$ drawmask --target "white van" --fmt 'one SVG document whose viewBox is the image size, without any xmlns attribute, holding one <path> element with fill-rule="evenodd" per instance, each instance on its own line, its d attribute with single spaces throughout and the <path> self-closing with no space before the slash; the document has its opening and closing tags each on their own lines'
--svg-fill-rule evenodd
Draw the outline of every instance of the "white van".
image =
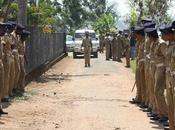
<svg viewBox="0 0 175 130">
<path fill-rule="evenodd" d="M 76 58 L 78 54 L 79 55 L 83 55 L 83 50 L 81 49 L 82 41 L 85 36 L 85 32 L 88 31 L 90 36 L 92 40 L 92 46 L 93 44 L 92 51 L 92 56 L 93 54 L 95 58 L 99 58 L 98 57 L 99 41 L 97 37 L 96 38 L 96 34 L 94 30 L 90 30 L 85 29 L 81 30 L 77 30 L 75 33 L 74 38 L 74 42 L 73 57 Z"/>
</svg>

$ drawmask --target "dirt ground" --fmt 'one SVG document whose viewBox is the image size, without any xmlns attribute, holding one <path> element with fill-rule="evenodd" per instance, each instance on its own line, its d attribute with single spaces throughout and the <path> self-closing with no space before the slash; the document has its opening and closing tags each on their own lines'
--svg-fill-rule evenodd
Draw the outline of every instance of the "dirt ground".
<svg viewBox="0 0 175 130">
<path fill-rule="evenodd" d="M 26 89 L 28 96 L 27 100 L 16 100 L 4 110 L 9 112 L 9 116 L 4 116 L 0 118 L 0 130 L 152 130 L 163 129 L 160 125 L 155 122 L 151 122 L 145 113 L 138 107 L 129 103 L 129 100 L 136 94 L 130 92 L 134 83 L 134 75 L 131 70 L 124 67 L 125 63 L 118 63 L 111 61 L 105 61 L 104 55 L 100 54 L 98 59 L 92 59 L 92 66 L 89 68 L 84 68 L 84 59 L 74 59 L 70 56 L 64 59 L 51 68 L 51 69 L 35 81 L 29 84 Z M 59 75 L 62 73 L 67 75 L 64 80 Z"/>
</svg>

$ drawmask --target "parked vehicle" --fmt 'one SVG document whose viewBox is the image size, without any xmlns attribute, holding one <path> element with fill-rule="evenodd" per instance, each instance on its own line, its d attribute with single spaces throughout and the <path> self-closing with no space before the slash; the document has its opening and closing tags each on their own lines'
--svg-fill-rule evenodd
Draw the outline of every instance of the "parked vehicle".
<svg viewBox="0 0 175 130">
<path fill-rule="evenodd" d="M 88 31 L 90 36 L 92 40 L 92 55 L 96 58 L 98 58 L 99 40 L 96 36 L 96 34 L 94 30 L 91 30 L 83 29 L 81 30 L 77 30 L 75 33 L 74 38 L 74 42 L 73 57 L 76 58 L 78 54 L 79 55 L 83 55 L 84 52 L 81 47 L 83 38 L 85 37 L 85 32 Z"/>
<path fill-rule="evenodd" d="M 72 52 L 74 47 L 74 45 L 73 36 L 69 35 L 67 35 L 66 38 L 66 47 L 68 52 Z"/>
</svg>

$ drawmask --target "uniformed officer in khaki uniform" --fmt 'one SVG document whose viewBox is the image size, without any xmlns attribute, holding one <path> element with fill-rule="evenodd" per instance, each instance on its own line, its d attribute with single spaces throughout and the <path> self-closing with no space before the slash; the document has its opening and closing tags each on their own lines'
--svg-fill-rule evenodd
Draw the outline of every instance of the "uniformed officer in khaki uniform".
<svg viewBox="0 0 175 130">
<path fill-rule="evenodd" d="M 90 61 L 91 53 L 92 45 L 92 41 L 90 37 L 89 36 L 89 32 L 85 32 L 85 39 L 83 39 L 82 46 L 83 48 L 84 46 L 84 53 L 85 63 L 85 67 L 90 67 Z"/>
<path fill-rule="evenodd" d="M 15 76 L 14 85 L 14 89 L 16 89 L 18 85 L 20 74 L 20 63 L 19 56 L 18 47 L 18 43 L 17 39 L 18 39 L 16 32 L 15 32 L 17 24 L 14 22 L 10 22 L 15 29 L 14 30 L 12 33 L 13 42 L 12 49 L 12 55 L 14 56 L 15 68 Z"/>
<path fill-rule="evenodd" d="M 129 34 L 125 33 L 125 36 L 123 44 L 124 44 L 124 55 L 126 59 L 126 67 L 129 68 L 130 66 L 130 47 L 128 35 Z"/>
<path fill-rule="evenodd" d="M 117 60 L 118 62 L 122 62 L 121 57 L 122 59 L 123 45 L 123 40 L 122 31 L 119 31 L 119 33 L 117 37 Z"/>
<path fill-rule="evenodd" d="M 146 92 L 146 98 L 145 105 L 149 107 L 148 108 L 142 111 L 144 111 L 151 112 L 153 107 L 154 108 L 155 108 L 154 105 L 155 107 L 154 103 L 155 104 L 153 91 L 151 91 L 151 82 L 152 72 L 150 70 L 150 50 L 151 42 L 149 37 L 147 35 L 145 38 L 144 56 L 145 58 L 145 81 L 146 81 L 148 82 L 145 82 Z M 150 19 L 149 20 L 145 19 L 147 20 L 143 20 L 144 27 L 145 29 L 149 28 L 153 28 L 155 27 L 155 23 Z M 153 87 L 153 82 L 152 85 Z"/>
<path fill-rule="evenodd" d="M 136 85 L 137 89 L 136 98 L 132 99 L 133 100 L 129 102 L 132 103 L 133 103 L 136 104 L 134 103 L 140 104 L 141 102 L 142 106 L 145 101 L 145 94 L 144 92 L 146 91 L 144 90 L 145 88 L 144 72 L 144 46 L 145 38 L 144 27 L 136 27 L 134 31 L 134 34 L 137 41 L 136 46 L 136 77 L 135 75 L 136 81 Z"/>
<path fill-rule="evenodd" d="M 112 53 L 112 57 L 113 61 L 117 61 L 117 37 L 116 33 L 113 33 L 113 38 L 111 43 Z"/>
<path fill-rule="evenodd" d="M 19 82 L 18 89 L 22 91 L 23 93 L 25 86 L 25 77 L 26 75 L 25 66 L 24 67 L 26 61 L 27 64 L 27 61 L 25 53 L 25 43 L 27 39 L 30 34 L 31 33 L 25 30 L 24 31 L 24 27 L 20 25 L 21 26 L 17 25 L 16 33 L 17 33 L 20 39 L 18 39 L 18 49 L 20 64 L 20 73 Z"/>
<path fill-rule="evenodd" d="M 11 97 L 12 95 L 12 90 L 14 89 L 15 83 L 15 72 L 16 74 L 15 69 L 15 61 L 13 53 L 12 55 L 13 46 L 15 43 L 15 39 L 13 35 L 11 34 L 14 30 L 15 28 L 11 23 L 7 23 L 7 27 L 6 25 L 7 29 L 7 34 L 9 41 L 10 39 L 11 47 L 11 52 L 10 56 L 11 64 L 10 73 L 9 88 L 8 93 Z"/>
<path fill-rule="evenodd" d="M 3 49 L 3 45 L 1 41 L 1 38 L 5 35 L 6 31 L 4 24 L 0 23 L 0 115 L 5 114 L 9 114 L 5 112 L 3 112 L 2 107 L 1 101 L 3 97 L 4 91 L 4 79 L 5 81 L 4 72 L 4 67 L 3 60 L 4 56 Z"/>
<path fill-rule="evenodd" d="M 100 35 L 99 39 L 100 45 L 100 53 L 103 53 L 104 51 L 104 38 L 105 40 L 104 35 Z"/>
<path fill-rule="evenodd" d="M 111 34 L 107 33 L 106 32 L 105 42 L 104 40 L 106 52 L 106 60 L 110 60 L 110 45 L 111 43 L 109 35 Z"/>
<path fill-rule="evenodd" d="M 12 39 L 9 34 L 10 34 L 9 31 L 9 29 L 8 29 L 10 25 L 6 23 L 5 25 L 7 29 L 7 33 L 2 37 L 2 41 L 4 45 L 4 60 L 3 60 L 5 75 L 4 73 L 5 78 L 4 83 L 4 95 L 3 93 L 4 98 L 1 100 L 4 102 L 9 102 L 9 91 L 12 84 L 13 79 L 14 80 L 12 76 L 13 76 L 14 72 L 13 68 L 14 58 L 12 54 L 11 46 L 13 41 L 12 40 Z"/>
<path fill-rule="evenodd" d="M 162 34 L 162 39 L 166 41 L 168 41 L 168 45 L 167 45 L 165 61 L 166 73 L 166 90 L 167 94 L 166 95 L 167 99 L 168 113 L 169 122 L 170 130 L 175 130 L 174 113 L 175 115 L 174 105 L 175 101 L 174 96 L 174 88 L 173 84 L 174 82 L 175 81 L 171 80 L 173 76 L 173 68 L 171 72 L 171 70 L 172 66 L 171 61 L 173 62 L 172 57 L 173 59 L 173 55 L 172 55 L 175 48 L 175 44 L 174 33 L 172 29 L 172 26 L 166 26 L 161 28 L 160 29 L 160 30 Z"/>
</svg>

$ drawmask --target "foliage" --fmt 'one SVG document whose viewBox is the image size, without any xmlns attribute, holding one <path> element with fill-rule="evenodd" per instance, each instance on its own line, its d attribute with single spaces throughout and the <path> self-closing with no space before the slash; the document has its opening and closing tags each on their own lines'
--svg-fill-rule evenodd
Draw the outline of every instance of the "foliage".
<svg viewBox="0 0 175 130">
<path fill-rule="evenodd" d="M 101 18 L 100 16 L 96 21 L 93 26 L 95 30 L 96 31 L 101 35 L 106 34 L 104 33 L 110 32 L 116 30 L 116 18 L 114 17 L 113 16 L 111 13 L 107 13 L 102 15 L 101 14 Z"/>
<path fill-rule="evenodd" d="M 159 24 L 163 22 L 167 22 L 167 20 L 170 21 L 170 19 L 167 19 L 167 10 L 168 10 L 172 0 L 129 0 L 130 6 L 132 7 L 136 7 L 137 12 L 138 16 L 138 25 L 143 17 L 147 17 L 155 19 L 158 24 Z"/>
<path fill-rule="evenodd" d="M 131 7 L 131 11 L 130 18 L 129 23 L 130 21 L 130 27 L 133 27 L 137 25 L 138 18 L 137 13 L 135 7 Z"/>
</svg>

